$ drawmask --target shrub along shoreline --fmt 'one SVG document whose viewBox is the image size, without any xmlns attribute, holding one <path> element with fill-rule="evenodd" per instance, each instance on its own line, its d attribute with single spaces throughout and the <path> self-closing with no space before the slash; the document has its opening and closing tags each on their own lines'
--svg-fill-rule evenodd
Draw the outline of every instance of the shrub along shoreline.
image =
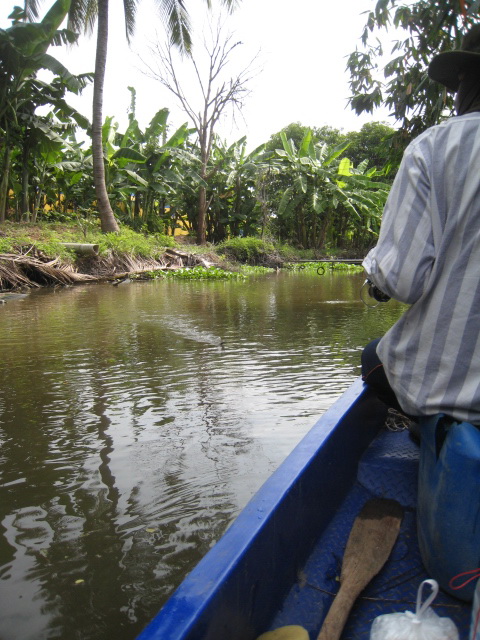
<svg viewBox="0 0 480 640">
<path fill-rule="evenodd" d="M 117 234 L 103 234 L 95 227 L 86 228 L 80 224 L 51 224 L 5 223 L 0 226 L 0 292 L 4 292 L 58 285 L 67 285 L 82 282 L 97 282 L 147 279 L 172 276 L 192 279 L 245 277 L 252 274 L 280 268 L 289 264 L 297 267 L 302 260 L 318 260 L 318 263 L 304 263 L 306 267 L 316 269 L 323 259 L 333 257 L 315 255 L 313 251 L 295 249 L 287 245 L 279 245 L 270 240 L 253 237 L 243 238 L 233 238 L 218 245 L 195 246 L 186 237 L 175 238 L 161 234 L 143 235 L 125 227 Z"/>
</svg>

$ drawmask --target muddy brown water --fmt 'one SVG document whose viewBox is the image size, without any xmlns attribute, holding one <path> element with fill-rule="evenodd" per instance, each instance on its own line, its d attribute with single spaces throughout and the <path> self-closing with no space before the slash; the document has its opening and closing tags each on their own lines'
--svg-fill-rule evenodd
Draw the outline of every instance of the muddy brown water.
<svg viewBox="0 0 480 640">
<path fill-rule="evenodd" d="M 209 549 L 259 487 L 324 412 L 358 374 L 361 346 L 387 329 L 403 311 L 395 302 L 368 310 L 359 299 L 362 275 L 279 273 L 241 281 L 163 281 L 120 285 L 92 285 L 40 291 L 0 306 L 0 632 L 1 640 L 78 639 L 134 639 L 188 572 Z"/>
</svg>

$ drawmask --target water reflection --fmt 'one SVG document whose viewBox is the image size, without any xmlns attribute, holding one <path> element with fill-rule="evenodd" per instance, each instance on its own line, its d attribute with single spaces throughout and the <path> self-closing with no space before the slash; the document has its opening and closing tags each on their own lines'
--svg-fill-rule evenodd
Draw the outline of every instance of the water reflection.
<svg viewBox="0 0 480 640">
<path fill-rule="evenodd" d="M 246 282 L 177 282 L 135 283 L 122 287 L 104 285 L 38 292 L 0 307 L 0 475 L 0 635 L 2 639 L 134 638 L 184 576 L 220 535 L 253 493 L 358 372 L 359 351 L 364 344 L 387 329 L 402 310 L 395 302 L 371 311 L 358 300 L 362 276 L 281 274 Z"/>
</svg>

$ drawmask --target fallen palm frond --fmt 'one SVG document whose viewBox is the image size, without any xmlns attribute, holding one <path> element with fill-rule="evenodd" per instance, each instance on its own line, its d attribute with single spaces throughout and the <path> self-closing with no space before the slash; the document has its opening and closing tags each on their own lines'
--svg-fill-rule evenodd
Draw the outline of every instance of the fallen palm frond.
<svg viewBox="0 0 480 640">
<path fill-rule="evenodd" d="M 113 253 L 105 257 L 98 257 L 82 260 L 77 263 L 82 272 L 88 271 L 96 280 L 114 279 L 129 274 L 143 271 L 151 269 L 160 269 L 165 265 L 165 261 L 161 258 L 154 259 L 150 258 L 137 257 L 129 254 L 117 254 Z"/>
<path fill-rule="evenodd" d="M 213 264 L 203 257 L 190 254 L 177 250 L 167 250 L 164 255 L 156 258 L 147 258 L 125 254 L 120 255 L 113 252 L 108 256 L 100 257 L 96 255 L 86 257 L 77 261 L 75 266 L 64 262 L 58 257 L 51 259 L 31 245 L 26 252 L 16 254 L 12 253 L 0 254 L 0 290 L 7 290 L 58 285 L 68 285 L 81 282 L 98 282 L 121 279 L 131 274 L 139 274 L 147 271 L 170 270 L 200 265 L 208 268 Z"/>
<path fill-rule="evenodd" d="M 40 286 L 39 284 L 33 283 L 29 280 L 18 266 L 16 266 L 14 262 L 10 260 L 4 261 L 0 255 L 0 289 L 14 289 L 18 288 Z"/>
<path fill-rule="evenodd" d="M 78 267 L 84 272 L 88 271 L 96 281 L 114 280 L 123 278 L 128 275 L 139 274 L 146 272 L 157 271 L 166 271 L 188 267 L 201 266 L 210 267 L 213 263 L 203 257 L 177 250 L 167 249 L 163 255 L 155 258 L 148 258 L 126 254 L 119 254 L 111 252 L 110 256 L 90 258 L 77 262 Z"/>
<path fill-rule="evenodd" d="M 93 280 L 93 276 L 78 273 L 71 265 L 63 263 L 57 258 L 47 261 L 41 259 L 30 255 L 20 254 L 0 254 L 0 289 L 13 289 L 21 287 L 31 288 L 58 284 L 65 285 Z"/>
</svg>

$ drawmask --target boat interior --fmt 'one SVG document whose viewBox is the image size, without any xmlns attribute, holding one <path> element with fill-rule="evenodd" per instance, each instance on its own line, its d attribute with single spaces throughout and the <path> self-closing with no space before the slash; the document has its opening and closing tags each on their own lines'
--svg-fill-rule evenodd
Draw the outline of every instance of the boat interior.
<svg viewBox="0 0 480 640">
<path fill-rule="evenodd" d="M 392 432 L 383 428 L 361 457 L 356 478 L 341 507 L 318 540 L 294 587 L 290 591 L 281 610 L 277 614 L 271 624 L 271 629 L 291 624 L 303 625 L 310 633 L 311 639 L 315 637 L 338 589 L 343 553 L 355 516 L 372 496 L 394 499 L 402 504 L 404 512 L 400 533 L 391 555 L 380 574 L 373 579 L 355 603 L 342 635 L 342 640 L 368 640 L 373 620 L 378 616 L 389 613 L 408 611 L 415 612 L 418 588 L 422 581 L 429 578 L 423 566 L 417 539 L 416 524 L 416 505 L 419 446 L 412 438 L 407 430 Z M 440 590 L 432 606 L 437 615 L 450 618 L 456 624 L 461 640 L 468 640 L 470 623 L 470 606 Z"/>
</svg>

